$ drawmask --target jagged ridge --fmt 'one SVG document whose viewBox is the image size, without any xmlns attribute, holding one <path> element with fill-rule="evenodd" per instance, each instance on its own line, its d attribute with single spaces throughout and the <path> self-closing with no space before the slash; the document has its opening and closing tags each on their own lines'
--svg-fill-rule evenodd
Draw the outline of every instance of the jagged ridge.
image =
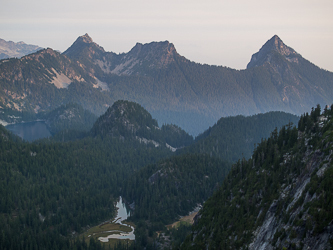
<svg viewBox="0 0 333 250">
<path fill-rule="evenodd" d="M 249 115 L 271 111 L 282 111 L 299 115 L 318 103 L 323 106 L 330 103 L 333 97 L 333 73 L 320 69 L 304 59 L 290 48 L 284 45 L 276 35 L 269 40 L 256 57 L 255 67 L 240 71 L 224 67 L 204 65 L 192 62 L 179 55 L 173 45 L 167 41 L 136 45 L 130 52 L 121 54 L 106 52 L 86 34 L 78 39 L 63 55 L 49 56 L 40 62 L 43 52 L 38 52 L 24 61 L 16 59 L 0 62 L 0 83 L 3 90 L 0 94 L 1 108 L 39 113 L 42 110 L 51 110 L 69 102 L 77 102 L 95 114 L 100 115 L 117 100 L 128 100 L 136 102 L 143 106 L 162 123 L 172 122 L 196 135 L 215 123 L 220 117 L 240 115 Z"/>
</svg>

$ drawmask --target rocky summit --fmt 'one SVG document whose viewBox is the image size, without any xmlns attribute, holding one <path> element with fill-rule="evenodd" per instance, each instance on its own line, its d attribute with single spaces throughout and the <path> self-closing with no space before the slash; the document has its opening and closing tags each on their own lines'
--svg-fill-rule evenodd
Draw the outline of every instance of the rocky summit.
<svg viewBox="0 0 333 250">
<path fill-rule="evenodd" d="M 247 66 L 247 69 L 252 68 L 256 66 L 260 66 L 264 64 L 265 63 L 269 63 L 272 57 L 273 52 L 274 53 L 278 53 L 286 59 L 295 57 L 296 56 L 300 56 L 291 48 L 285 45 L 281 39 L 276 35 L 274 35 L 270 40 L 265 43 L 261 49 L 257 53 L 253 54 L 251 60 Z M 292 59 L 288 60 L 292 61 Z"/>
</svg>

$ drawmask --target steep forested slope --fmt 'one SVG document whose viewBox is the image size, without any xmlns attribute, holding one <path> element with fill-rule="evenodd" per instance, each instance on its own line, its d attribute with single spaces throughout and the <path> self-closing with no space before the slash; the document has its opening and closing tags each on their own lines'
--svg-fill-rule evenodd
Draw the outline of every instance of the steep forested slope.
<svg viewBox="0 0 333 250">
<path fill-rule="evenodd" d="M 184 151 L 202 153 L 206 153 L 230 162 L 235 162 L 243 157 L 247 158 L 251 157 L 256 144 L 258 144 L 263 139 L 269 137 L 271 132 L 276 128 L 279 129 L 285 125 L 290 124 L 297 124 L 299 119 L 297 116 L 282 112 L 269 112 L 264 114 L 259 114 L 247 117 L 243 116 L 239 116 L 222 118 L 214 125 L 197 137 L 194 144 L 184 149 Z"/>
<path fill-rule="evenodd" d="M 130 178 L 126 183 L 124 190 L 125 198 L 130 202 L 134 201 L 137 207 L 134 212 L 133 219 L 148 219 L 154 222 L 160 222 L 164 225 L 170 223 L 178 217 L 186 214 L 191 211 L 196 207 L 198 203 L 203 203 L 212 192 L 223 180 L 229 169 L 229 165 L 215 158 L 212 158 L 206 155 L 183 155 L 168 159 L 144 168 Z"/>
<path fill-rule="evenodd" d="M 186 154 L 179 156 L 170 158 L 148 166 L 143 168 L 132 176 L 124 183 L 123 192 L 124 198 L 130 203 L 132 203 L 134 209 L 131 218 L 138 226 L 136 230 L 137 241 L 142 242 L 144 247 L 147 243 L 147 237 L 153 237 L 152 233 L 147 235 L 146 230 L 152 232 L 165 229 L 165 225 L 172 223 L 181 217 L 188 214 L 196 207 L 204 202 L 222 182 L 229 170 L 230 164 L 203 154 Z"/>
<path fill-rule="evenodd" d="M 332 119 L 333 109 L 325 109 L 322 116 L 320 106 L 301 117 L 299 124 L 299 130 L 290 126 L 284 127 L 279 131 L 273 131 L 271 137 L 261 142 L 250 160 L 239 160 L 233 167 L 221 187 L 212 197 L 208 199 L 199 215 L 191 234 L 183 244 L 181 249 L 273 249 L 277 248 L 296 249 L 332 249 L 332 234 L 333 230 L 332 217 L 333 202 L 332 181 L 333 123 Z"/>
</svg>

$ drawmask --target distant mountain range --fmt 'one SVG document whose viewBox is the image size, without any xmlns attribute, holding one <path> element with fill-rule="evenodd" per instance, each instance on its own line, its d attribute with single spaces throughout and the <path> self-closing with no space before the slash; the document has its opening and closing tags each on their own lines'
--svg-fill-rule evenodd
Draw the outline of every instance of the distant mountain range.
<svg viewBox="0 0 333 250">
<path fill-rule="evenodd" d="M 2 39 L 0 39 L 0 60 L 3 59 L 15 57 L 19 58 L 26 55 L 36 52 L 44 48 L 42 48 L 36 45 L 32 45 L 21 42 L 16 43 L 11 41 L 6 41 Z"/>
<path fill-rule="evenodd" d="M 282 111 L 299 115 L 319 104 L 323 106 L 331 103 L 333 99 L 333 73 L 323 70 L 309 62 L 291 48 L 285 45 L 278 36 L 273 36 L 252 58 L 245 70 L 236 70 L 225 67 L 204 65 L 193 62 L 178 54 L 173 44 L 167 41 L 144 44 L 137 43 L 128 53 L 118 54 L 106 51 L 86 34 L 77 39 L 65 52 L 61 54 L 51 49 L 45 49 L 21 58 L 0 61 L 0 106 L 6 115 L 21 111 L 35 115 L 42 111 L 49 111 L 68 103 L 77 103 L 96 115 L 100 115 L 117 100 L 127 100 L 136 102 L 146 109 L 161 123 L 172 123 L 181 127 L 191 134 L 196 135 L 202 132 L 222 117 L 238 115 L 249 115 L 271 111 Z M 8 116 L 1 115 L 1 119 L 6 120 Z"/>
</svg>

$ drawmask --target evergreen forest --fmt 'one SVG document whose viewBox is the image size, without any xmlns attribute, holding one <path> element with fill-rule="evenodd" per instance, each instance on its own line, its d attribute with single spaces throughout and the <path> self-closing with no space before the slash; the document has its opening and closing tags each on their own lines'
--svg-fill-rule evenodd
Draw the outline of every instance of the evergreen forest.
<svg viewBox="0 0 333 250">
<path fill-rule="evenodd" d="M 257 249 L 261 246 L 273 249 L 331 249 L 333 241 L 331 231 L 332 227 L 333 201 L 332 183 L 333 121 L 333 106 L 322 111 L 319 105 L 309 113 L 302 115 L 298 123 L 298 129 L 290 124 L 282 127 L 279 131 L 275 129 L 269 138 L 262 140 L 255 150 L 251 158 L 247 160 L 241 159 L 234 164 L 218 191 L 206 201 L 198 219 L 192 229 L 192 233 L 187 237 L 180 249 Z"/>
<path fill-rule="evenodd" d="M 115 203 L 120 195 L 132 209 L 129 221 L 134 223 L 136 240 L 129 245 L 117 244 L 114 249 L 136 249 L 179 248 L 191 229 L 188 224 L 182 224 L 177 228 L 165 228 L 182 217 L 189 214 L 197 207 L 204 206 L 201 218 L 205 218 L 208 205 L 219 201 L 214 198 L 224 189 L 229 190 L 228 197 L 237 197 L 235 205 L 248 204 L 245 211 L 229 207 L 222 213 L 228 214 L 227 221 L 233 221 L 229 231 L 221 231 L 221 235 L 236 234 L 241 235 L 243 231 L 260 224 L 251 213 L 259 213 L 260 209 L 266 211 L 269 207 L 269 202 L 263 202 L 263 207 L 257 207 L 254 198 L 250 195 L 244 200 L 238 190 L 252 192 L 250 186 L 234 186 L 252 171 L 250 167 L 259 164 L 265 168 L 271 168 L 280 175 L 259 175 L 248 184 L 259 182 L 264 194 L 270 194 L 269 199 L 276 196 L 278 181 L 284 177 L 285 172 L 278 164 L 289 149 L 297 150 L 298 130 L 290 122 L 297 123 L 300 130 L 305 132 L 311 130 L 313 134 L 319 126 L 316 122 L 321 113 L 320 108 L 313 109 L 310 115 L 306 114 L 297 122 L 298 118 L 281 112 L 275 112 L 249 117 L 235 117 L 223 118 L 201 135 L 194 139 L 176 125 L 165 124 L 160 128 L 150 114 L 139 105 L 126 101 L 118 101 L 85 132 L 68 129 L 74 123 L 64 123 L 64 129 L 51 138 L 28 143 L 15 136 L 1 126 L 0 141 L 0 223 L 0 249 L 101 249 L 106 248 L 101 242 L 92 238 L 89 242 L 79 237 L 82 232 L 116 216 Z M 237 151 L 226 161 L 224 156 L 212 153 L 217 148 L 215 142 L 245 136 L 240 134 L 245 125 L 245 135 L 256 141 L 271 127 L 271 137 L 262 139 L 249 160 L 244 157 L 251 149 Z M 74 107 L 80 110 L 76 105 L 66 105 L 61 112 L 55 112 L 55 117 Z M 240 246 L 249 240 L 250 234 L 239 239 L 236 246 Z M 320 138 L 313 137 L 309 142 L 314 147 L 320 144 Z M 244 214 L 249 217 L 245 225 L 240 219 Z M 193 227 L 198 228 L 210 219 L 201 221 Z M 171 240 L 168 244 L 161 237 L 161 233 Z M 239 146 L 243 145 L 242 139 L 235 139 Z M 266 183 L 273 183 L 269 188 L 264 188 Z M 331 109 L 325 109 L 326 115 L 330 114 Z M 221 242 L 210 243 L 217 247 Z M 296 165 L 302 160 L 296 157 Z M 282 127 L 282 121 L 289 124 Z M 197 150 L 205 146 L 207 150 Z M 203 239 L 199 246 L 206 243 Z M 228 136 L 223 137 L 223 130 Z"/>
</svg>

